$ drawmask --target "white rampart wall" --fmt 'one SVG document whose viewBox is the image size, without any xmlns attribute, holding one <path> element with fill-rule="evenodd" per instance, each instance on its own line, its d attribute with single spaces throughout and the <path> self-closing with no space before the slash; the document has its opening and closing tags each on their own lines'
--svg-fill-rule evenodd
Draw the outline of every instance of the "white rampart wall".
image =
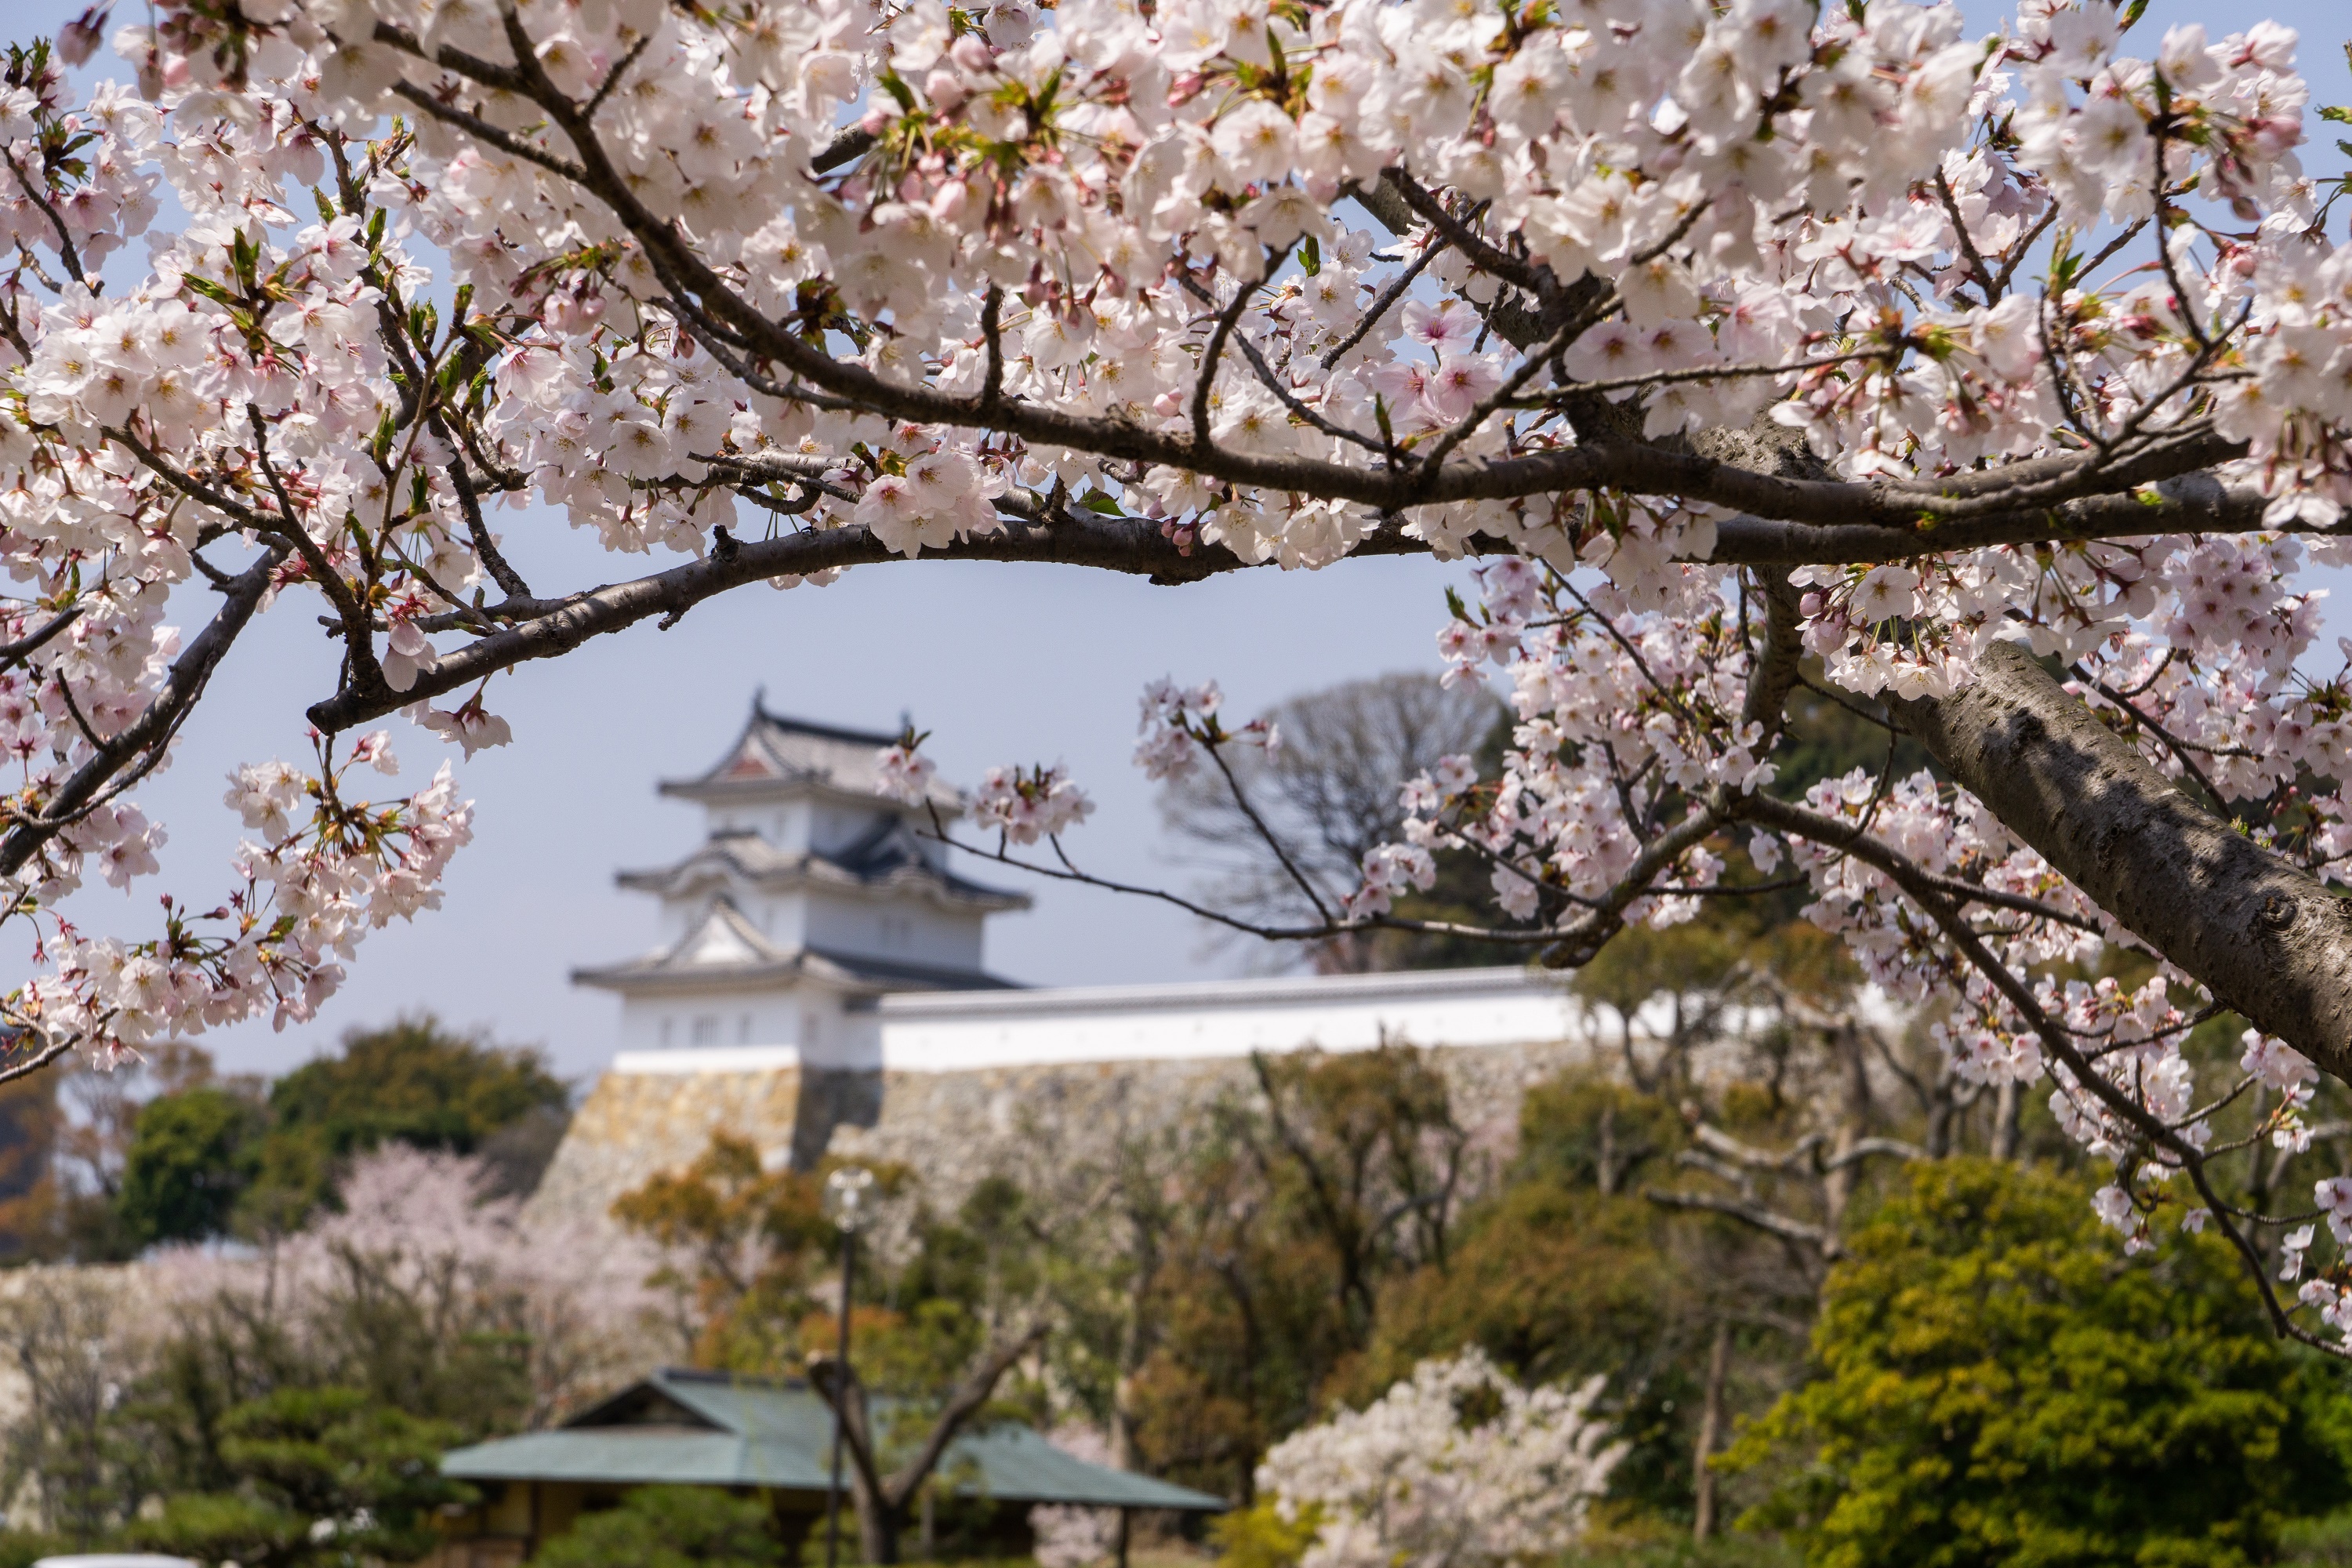
<svg viewBox="0 0 2352 1568">
<path fill-rule="evenodd" d="M 1385 1041 L 1468 1047 L 1582 1038 L 1588 1031 L 1582 1008 L 1557 979 L 1517 967 L 1346 976 L 1307 976 L 1145 986 L 1083 987 L 1008 992 L 897 994 L 844 1018 L 840 1037 L 803 1043 L 622 1051 L 612 1069 L 625 1074 L 768 1070 L 802 1067 L 914 1072 L 948 1072 L 1011 1066 L 1229 1058 L 1316 1047 L 1335 1052 L 1367 1049 Z"/>
</svg>

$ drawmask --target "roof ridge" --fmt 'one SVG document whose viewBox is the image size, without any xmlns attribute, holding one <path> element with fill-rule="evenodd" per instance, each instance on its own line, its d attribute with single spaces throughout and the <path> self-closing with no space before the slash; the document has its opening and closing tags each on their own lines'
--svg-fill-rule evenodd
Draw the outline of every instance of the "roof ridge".
<svg viewBox="0 0 2352 1568">
<path fill-rule="evenodd" d="M 788 731 L 848 742 L 870 744 L 878 749 L 895 744 L 901 739 L 899 733 L 870 731 L 776 713 L 766 707 L 762 700 L 755 698 L 754 717 L 759 721 Z"/>
</svg>

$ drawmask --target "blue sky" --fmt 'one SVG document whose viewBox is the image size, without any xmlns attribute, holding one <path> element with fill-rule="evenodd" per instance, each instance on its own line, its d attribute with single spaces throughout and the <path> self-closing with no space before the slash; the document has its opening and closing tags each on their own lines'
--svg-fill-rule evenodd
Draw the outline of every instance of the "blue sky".
<svg viewBox="0 0 2352 1568">
<path fill-rule="evenodd" d="M 345 988 L 316 1025 L 276 1035 L 264 1023 L 217 1033 L 206 1041 L 232 1070 L 282 1070 L 347 1028 L 417 1007 L 544 1047 L 565 1074 L 592 1074 L 611 1053 L 617 1004 L 567 984 L 570 968 L 639 951 L 654 937 L 651 905 L 612 886 L 614 868 L 666 861 L 697 842 L 698 813 L 654 795 L 657 780 L 700 771 L 734 738 L 759 688 L 772 709 L 834 722 L 887 729 L 910 710 L 950 777 L 967 784 L 992 762 L 1065 759 L 1099 805 L 1070 844 L 1092 869 L 1179 887 L 1191 876 L 1160 835 L 1152 789 L 1128 763 L 1139 689 L 1151 678 L 1218 679 L 1244 716 L 1294 693 L 1353 678 L 1433 668 L 1445 587 L 1463 569 L 1392 560 L 1350 563 L 1320 574 L 1257 572 L 1173 589 L 1073 568 L 923 563 L 855 570 L 829 589 L 746 590 L 703 605 L 667 633 L 647 625 L 493 682 L 490 706 L 513 722 L 518 742 L 460 767 L 466 792 L 478 803 L 478 838 L 453 864 L 443 910 L 370 938 Z M 304 755 L 302 708 L 331 689 L 337 654 L 302 604 L 287 604 L 245 637 L 184 737 L 173 768 L 139 792 L 152 815 L 171 824 L 165 878 L 142 883 L 130 901 L 103 888 L 77 899 L 77 917 L 98 929 L 144 933 L 162 887 L 200 901 L 222 892 L 237 827 L 220 804 L 224 776 L 236 762 Z M 989 942 L 991 966 L 1024 982 L 1056 984 L 1171 980 L 1238 971 L 1250 956 L 1227 946 L 1212 954 L 1192 918 L 1152 903 L 1067 886 L 1042 886 L 1033 912 L 997 917 Z M 2173 21 L 2202 20 L 2216 37 L 2265 14 L 2299 28 L 2316 102 L 2351 102 L 2342 10 L 2308 0 L 2241 9 L 2156 0 L 2142 25 L 2150 40 Z M 644 561 L 608 556 L 545 511 L 500 514 L 509 552 L 541 593 L 635 574 Z M 16 0 L 3 30 L 19 39 L 57 27 L 81 0 Z M 428 773 L 442 752 L 434 739 L 396 721 L 394 737 L 413 777 Z M 1023 882 L 997 867 L 971 867 L 982 879 Z M 1990 26 L 1995 8 L 1969 5 L 1972 23 Z"/>
</svg>

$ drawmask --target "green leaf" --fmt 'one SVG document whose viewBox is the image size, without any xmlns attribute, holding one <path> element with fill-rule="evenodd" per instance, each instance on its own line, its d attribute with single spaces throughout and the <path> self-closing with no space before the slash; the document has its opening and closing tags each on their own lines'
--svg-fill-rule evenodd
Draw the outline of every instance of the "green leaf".
<svg viewBox="0 0 2352 1568">
<path fill-rule="evenodd" d="M 2352 123 L 2352 109 L 2343 106 L 2330 105 L 2322 107 L 2318 111 L 2321 119 L 2339 123 Z"/>
<path fill-rule="evenodd" d="M 2130 4 L 2126 6 L 2120 20 L 2119 30 L 2127 30 L 2140 19 L 2147 7 L 2148 0 L 2131 0 Z"/>
<path fill-rule="evenodd" d="M 1309 277 L 1319 275 L 1321 264 L 1318 242 L 1314 236 L 1308 235 L 1302 237 L 1299 252 L 1299 258 L 1302 269 Z"/>
<path fill-rule="evenodd" d="M 1121 518 L 1124 514 L 1118 501 L 1107 493 L 1099 490 L 1091 490 L 1076 502 L 1079 507 L 1100 515 Z"/>
</svg>

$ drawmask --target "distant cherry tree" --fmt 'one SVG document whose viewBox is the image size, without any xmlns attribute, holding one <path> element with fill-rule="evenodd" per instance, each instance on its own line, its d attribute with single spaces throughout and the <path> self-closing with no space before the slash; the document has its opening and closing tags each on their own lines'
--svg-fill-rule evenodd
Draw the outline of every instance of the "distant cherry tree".
<svg viewBox="0 0 2352 1568">
<path fill-rule="evenodd" d="M 1425 1362 L 1364 1410 L 1340 1412 L 1276 1444 L 1258 1468 L 1258 1488 L 1281 1518 L 1313 1532 L 1300 1568 L 1491 1568 L 1557 1559 L 1580 1535 L 1588 1510 L 1627 1450 L 1591 1412 L 1605 1381 L 1597 1375 L 1577 1390 L 1520 1388 L 1475 1348 L 1449 1360 Z"/>
<path fill-rule="evenodd" d="M 1405 825 L 1338 889 L 1299 874 L 1300 916 L 1250 930 L 1314 942 L 1377 928 L 1465 937 L 1575 966 L 1630 923 L 1671 924 L 1733 887 L 1799 884 L 1885 990 L 1954 1000 L 1941 1041 L 1966 1075 L 2046 1087 L 2064 1124 L 2116 1173 L 2101 1211 L 2137 1241 L 2158 1223 L 2217 1226 L 2252 1263 L 2268 1226 L 2316 1272 L 2269 1303 L 2282 1331 L 2352 1330 L 2352 1277 L 2315 1235 L 2352 1237 L 2352 1183 L 2277 1215 L 2238 1210 L 2213 1185 L 2213 1110 L 2260 1083 L 2276 1098 L 2257 1139 L 2296 1144 L 2314 1074 L 2352 1077 L 2352 922 L 2341 910 L 2352 684 L 2315 646 L 2319 604 L 2297 574 L 2343 561 L 2352 469 L 2352 251 L 2327 232 L 2344 185 L 2306 173 L 2295 35 L 2269 22 L 2129 38 L 2138 5 L 2035 0 L 1975 37 L 1956 7 L 1889 0 L 1168 0 L 952 8 L 932 0 L 158 0 L 114 40 L 138 80 L 71 94 L 62 68 L 100 40 L 102 13 L 10 56 L 1 93 L 0 552 L 17 587 L 0 626 L 0 731 L 15 758 L 0 860 L 32 970 L 5 1003 L 17 1067 L 320 1005 L 369 930 L 426 910 L 472 823 L 452 771 L 390 802 L 359 798 L 403 711 L 465 752 L 510 741 L 492 679 L 738 587 L 824 585 L 844 570 L 920 558 L 1048 562 L 1176 582 L 1403 553 L 1485 563 L 1438 638 L 1454 679 L 1507 679 L 1517 725 L 1496 767 L 1454 753 L 1407 784 Z M 226 798 L 250 834 L 221 891 L 170 899 L 152 926 L 96 935 L 59 912 L 75 887 L 152 877 L 163 830 L 135 802 L 257 616 L 325 617 L 341 667 L 310 709 L 313 754 L 239 767 Z M 1774 794 L 1790 693 L 1806 685 L 1923 745 L 1939 772 L 1876 770 Z M 1063 769 L 1007 763 L 971 802 L 986 850 L 1084 879 L 1058 839 L 1090 806 Z M 1165 778 L 1277 734 L 1227 721 L 1213 685 L 1149 691 L 1139 757 Z M 533 586 L 528 526 L 492 520 L 537 502 L 653 570 L 602 586 Z M 1485 861 L 1502 912 L 1490 925 L 1406 915 L 1444 847 Z M 2217 1009 L 2250 1024 L 2239 1071 L 2200 1084 L 2180 1040 Z M 910 732 L 889 777 L 911 787 L 929 768 Z"/>
</svg>

